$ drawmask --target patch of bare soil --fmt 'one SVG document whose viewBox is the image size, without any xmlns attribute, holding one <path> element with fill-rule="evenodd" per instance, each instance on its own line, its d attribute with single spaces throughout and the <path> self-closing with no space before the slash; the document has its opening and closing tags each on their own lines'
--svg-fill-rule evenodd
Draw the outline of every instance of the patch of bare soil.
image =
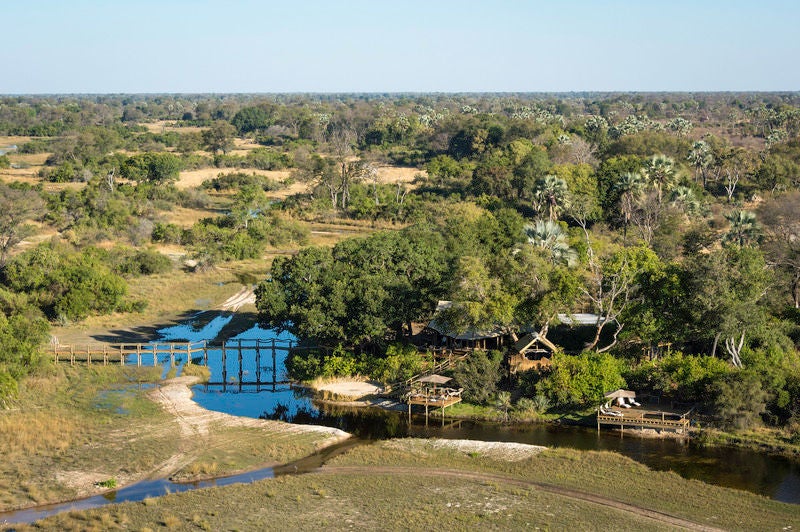
<svg viewBox="0 0 800 532">
<path fill-rule="evenodd" d="M 519 461 L 534 456 L 547 449 L 546 447 L 534 445 L 510 442 L 495 442 L 471 440 L 441 439 L 409 439 L 388 440 L 384 445 L 391 448 L 406 451 L 422 451 L 426 448 L 435 449 L 452 449 L 465 454 L 476 454 L 497 460 L 512 461 Z"/>
<path fill-rule="evenodd" d="M 174 416 L 178 423 L 181 437 L 190 438 L 193 443 L 199 438 L 208 435 L 211 424 L 223 426 L 268 428 L 271 432 L 294 433 L 314 433 L 328 436 L 332 441 L 326 443 L 333 443 L 348 438 L 349 434 L 338 429 L 328 427 L 305 425 L 294 425 L 281 422 L 244 417 L 206 410 L 191 399 L 192 393 L 190 386 L 197 382 L 197 377 L 179 377 L 169 380 L 151 392 L 153 399 Z"/>
<path fill-rule="evenodd" d="M 341 380 L 343 381 L 330 382 L 318 387 L 318 391 L 325 391 L 340 396 L 356 399 L 377 394 L 383 389 L 374 383 L 349 380 Z"/>
</svg>

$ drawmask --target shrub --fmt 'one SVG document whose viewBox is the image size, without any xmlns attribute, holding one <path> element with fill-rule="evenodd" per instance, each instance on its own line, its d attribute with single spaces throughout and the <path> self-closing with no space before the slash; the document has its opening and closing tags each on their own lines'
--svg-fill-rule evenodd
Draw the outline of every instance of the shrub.
<svg viewBox="0 0 800 532">
<path fill-rule="evenodd" d="M 537 391 L 559 405 L 584 405 L 601 402 L 605 393 L 625 386 L 625 381 L 621 375 L 623 362 L 606 353 L 584 353 L 578 356 L 574 356 L 558 353 L 553 356 L 551 370 L 536 386 Z"/>
<path fill-rule="evenodd" d="M 422 356 L 413 345 L 398 343 L 392 343 L 387 349 L 385 358 L 375 360 L 369 372 L 371 377 L 384 383 L 388 383 L 404 381 L 422 372 L 423 366 Z"/>
<path fill-rule="evenodd" d="M 500 364 L 502 360 L 502 353 L 493 350 L 488 353 L 481 351 L 474 351 L 470 356 L 459 364 L 454 371 L 455 379 L 460 387 L 464 388 L 463 395 L 464 399 L 470 402 L 481 404 L 487 404 L 497 392 L 497 385 L 500 379 Z"/>
<path fill-rule="evenodd" d="M 714 383 L 712 390 L 715 396 L 714 403 L 714 409 L 722 424 L 725 428 L 748 429 L 761 425 L 761 416 L 766 410 L 766 406 L 770 396 L 769 392 L 765 389 L 758 375 L 750 371 L 740 370 L 724 376 Z"/>
<path fill-rule="evenodd" d="M 0 366 L 0 408 L 8 408 L 11 400 L 12 400 L 17 396 L 18 390 L 17 380 L 9 373 Z"/>
</svg>

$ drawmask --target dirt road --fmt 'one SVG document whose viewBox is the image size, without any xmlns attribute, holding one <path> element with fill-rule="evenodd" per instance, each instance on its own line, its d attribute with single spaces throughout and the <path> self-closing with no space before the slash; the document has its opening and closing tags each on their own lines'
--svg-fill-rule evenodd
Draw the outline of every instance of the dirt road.
<svg viewBox="0 0 800 532">
<path fill-rule="evenodd" d="M 319 474 L 385 475 L 387 474 L 420 476 L 425 475 L 441 476 L 470 480 L 495 482 L 527 488 L 532 488 L 568 498 L 583 501 L 626 512 L 655 521 L 688 530 L 711 531 L 722 531 L 720 529 L 704 525 L 662 512 L 622 502 L 594 494 L 535 481 L 529 481 L 497 474 L 483 473 L 451 469 L 406 467 L 400 466 L 324 466 L 313 473 Z"/>
</svg>

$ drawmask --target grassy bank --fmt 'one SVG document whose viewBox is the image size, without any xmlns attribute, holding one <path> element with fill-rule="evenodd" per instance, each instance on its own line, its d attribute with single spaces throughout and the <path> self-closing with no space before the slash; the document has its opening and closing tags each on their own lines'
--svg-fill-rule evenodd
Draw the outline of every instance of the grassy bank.
<svg viewBox="0 0 800 532">
<path fill-rule="evenodd" d="M 156 388 L 162 369 L 112 366 L 72 367 L 62 365 L 22 381 L 19 398 L 12 409 L 0 413 L 0 511 L 71 499 L 100 491 L 114 483 L 119 487 L 150 475 L 171 477 L 182 480 L 230 474 L 260 467 L 288 462 L 310 454 L 330 440 L 330 434 L 307 432 L 285 423 L 249 419 L 207 412 L 192 404 L 199 411 L 194 418 L 181 414 L 173 407 L 163 408 L 153 401 L 153 393 L 167 388 Z"/>
<path fill-rule="evenodd" d="M 214 309 L 239 290 L 243 285 L 265 278 L 270 264 L 263 261 L 248 261 L 219 267 L 205 272 L 191 273 L 178 269 L 162 274 L 129 279 L 129 299 L 148 301 L 148 306 L 140 313 L 120 313 L 98 316 L 92 316 L 81 322 L 54 327 L 51 332 L 63 344 L 84 344 L 88 342 L 142 342 L 151 340 L 158 329 L 177 324 L 201 311 Z"/>
<path fill-rule="evenodd" d="M 195 491 L 85 512 L 75 512 L 50 518 L 37 525 L 43 529 L 80 530 L 167 528 L 179 530 L 206 529 L 274 530 L 320 528 L 339 530 L 354 528 L 398 530 L 417 529 L 576 529 L 651 530 L 672 529 L 676 526 L 646 516 L 654 511 L 693 522 L 702 527 L 744 530 L 784 529 L 800 526 L 800 513 L 797 506 L 780 503 L 745 492 L 711 486 L 670 473 L 655 472 L 627 458 L 610 453 L 551 450 L 514 462 L 439 448 L 424 440 L 392 440 L 369 446 L 356 447 L 332 460 L 325 473 L 274 479 L 251 484 Z M 588 502 L 573 494 L 593 494 L 606 503 Z M 566 489 L 566 493 L 558 493 L 537 484 Z"/>
<path fill-rule="evenodd" d="M 800 460 L 800 439 L 796 434 L 784 429 L 766 428 L 761 428 L 731 433 L 709 428 L 703 428 L 698 435 L 698 441 L 704 445 L 717 445 L 749 449 L 760 452 L 784 456 L 791 459 Z"/>
<path fill-rule="evenodd" d="M 0 490 L 0 508 L 5 509 L 27 506 L 79 496 L 84 492 L 84 486 L 114 478 L 123 481 L 150 469 L 176 451 L 176 444 L 169 431 L 149 432 L 136 428 L 169 423 L 169 416 L 145 396 L 146 390 L 140 387 L 140 383 L 152 383 L 160 377 L 160 368 L 121 368 L 116 366 L 83 368 L 59 367 L 51 368 L 44 374 L 28 378 L 20 384 L 20 397 L 11 411 L 0 411 Z"/>
</svg>

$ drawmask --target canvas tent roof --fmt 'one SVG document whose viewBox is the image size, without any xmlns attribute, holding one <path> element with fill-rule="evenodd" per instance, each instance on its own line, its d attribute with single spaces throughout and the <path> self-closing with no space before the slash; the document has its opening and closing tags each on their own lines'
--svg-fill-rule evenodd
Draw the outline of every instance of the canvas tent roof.
<svg viewBox="0 0 800 532">
<path fill-rule="evenodd" d="M 635 398 L 637 393 L 627 390 L 619 389 L 605 394 L 604 395 L 605 399 L 628 398 Z"/>
<path fill-rule="evenodd" d="M 552 351 L 556 351 L 557 347 L 551 342 L 537 333 L 535 332 L 531 332 L 520 338 L 513 346 L 513 351 L 517 353 L 522 353 L 531 347 L 534 343 L 538 342 L 547 347 Z"/>
<path fill-rule="evenodd" d="M 591 325 L 593 326 L 604 321 L 603 317 L 596 314 L 586 313 L 576 313 L 574 314 L 558 314 L 557 317 L 560 322 L 566 325 Z"/>
<path fill-rule="evenodd" d="M 436 374 L 426 376 L 422 377 L 417 381 L 423 383 L 441 384 L 445 384 L 453 379 L 443 376 Z"/>
</svg>

